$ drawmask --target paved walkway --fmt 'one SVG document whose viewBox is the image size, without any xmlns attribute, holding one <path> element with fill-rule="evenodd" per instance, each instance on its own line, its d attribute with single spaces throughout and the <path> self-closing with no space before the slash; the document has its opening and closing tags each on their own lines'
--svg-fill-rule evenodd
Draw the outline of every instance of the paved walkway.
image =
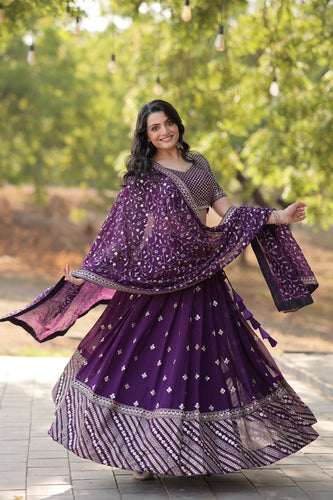
<svg viewBox="0 0 333 500">
<path fill-rule="evenodd" d="M 133 500 L 144 496 L 148 500 L 174 499 L 181 500 L 211 500 L 300 499 L 333 500 L 333 402 L 313 387 L 297 380 L 296 375 L 301 381 L 312 366 L 312 356 L 299 355 L 299 359 L 295 360 L 283 356 L 281 363 L 289 372 L 294 368 L 294 375 L 286 378 L 315 413 L 318 419 L 317 430 L 320 434 L 320 438 L 296 454 L 283 460 L 272 466 L 208 478 L 170 478 L 156 477 L 154 481 L 140 482 L 133 479 L 131 474 L 89 462 L 78 458 L 51 440 L 46 434 L 54 413 L 50 392 L 67 360 L 63 358 L 36 358 L 0 357 L 0 500 L 39 500 L 43 499 L 64 500 L 88 499 L 95 500 Z M 333 379 L 333 355 L 316 360 L 312 369 L 315 379 L 309 381 L 315 384 L 317 379 L 330 387 Z"/>
</svg>

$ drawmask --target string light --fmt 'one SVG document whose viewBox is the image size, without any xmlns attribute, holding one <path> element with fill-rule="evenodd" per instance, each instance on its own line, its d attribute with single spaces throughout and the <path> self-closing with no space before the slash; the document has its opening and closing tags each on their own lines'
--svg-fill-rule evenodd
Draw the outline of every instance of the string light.
<svg viewBox="0 0 333 500">
<path fill-rule="evenodd" d="M 80 36 L 81 32 L 80 22 L 80 18 L 78 15 L 76 18 L 76 23 L 74 29 L 74 35 L 76 36 Z"/>
<path fill-rule="evenodd" d="M 109 63 L 108 64 L 108 70 L 111 74 L 115 74 L 117 72 L 118 66 L 116 62 L 115 54 L 111 54 L 111 58 Z"/>
<path fill-rule="evenodd" d="M 279 91 L 279 87 L 276 75 L 275 74 L 269 88 L 269 91 L 272 97 L 278 97 L 280 92 Z"/>
<path fill-rule="evenodd" d="M 188 22 L 190 21 L 192 17 L 191 8 L 189 4 L 189 0 L 185 0 L 185 2 L 183 6 L 181 17 L 184 22 Z"/>
<path fill-rule="evenodd" d="M 221 23 L 219 26 L 217 35 L 215 41 L 215 46 L 216 50 L 222 52 L 225 48 L 224 29 L 223 25 Z"/>
<path fill-rule="evenodd" d="M 161 96 L 164 92 L 164 90 L 161 84 L 160 78 L 158 77 L 157 76 L 156 82 L 154 86 L 153 91 L 156 96 Z"/>
<path fill-rule="evenodd" d="M 4 14 L 3 5 L 4 4 L 0 3 L 0 23 L 3 23 L 4 21 Z"/>
<path fill-rule="evenodd" d="M 29 47 L 29 49 L 27 57 L 27 61 L 30 66 L 31 66 L 35 65 L 36 61 L 35 50 L 34 51 L 34 46 L 32 43 Z"/>
</svg>

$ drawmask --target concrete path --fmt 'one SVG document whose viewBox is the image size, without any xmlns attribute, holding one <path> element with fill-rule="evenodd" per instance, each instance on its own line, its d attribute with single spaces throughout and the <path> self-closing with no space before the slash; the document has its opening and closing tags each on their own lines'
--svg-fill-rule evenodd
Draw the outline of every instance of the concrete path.
<svg viewBox="0 0 333 500">
<path fill-rule="evenodd" d="M 53 417 L 53 404 L 51 398 L 51 389 L 67 361 L 63 358 L 42 358 L 0 357 L 0 500 L 40 500 L 44 499 L 63 500 L 89 499 L 94 500 L 128 500 L 146 498 L 150 500 L 170 499 L 185 500 L 211 500 L 300 499 L 333 500 L 333 401 L 313 387 L 295 379 L 295 375 L 302 379 L 311 363 L 311 356 L 297 361 L 289 360 L 289 368 L 299 368 L 288 380 L 305 402 L 312 408 L 318 419 L 317 430 L 320 434 L 320 438 L 293 456 L 284 459 L 272 466 L 208 478 L 172 478 L 156 477 L 154 481 L 140 482 L 133 479 L 131 473 L 115 470 L 77 458 L 48 437 L 47 432 Z M 333 378 L 333 365 L 325 358 L 326 367 L 322 369 L 326 377 L 323 382 L 329 386 Z M 320 381 L 320 368 L 325 365 L 316 359 L 317 367 L 315 371 L 316 378 Z M 283 357 L 280 363 L 288 370 L 288 359 Z"/>
</svg>

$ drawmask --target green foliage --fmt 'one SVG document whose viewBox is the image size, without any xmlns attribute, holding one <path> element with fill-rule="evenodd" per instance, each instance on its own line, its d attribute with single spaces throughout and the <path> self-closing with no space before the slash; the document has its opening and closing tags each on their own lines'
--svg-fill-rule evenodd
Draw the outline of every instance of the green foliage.
<svg viewBox="0 0 333 500">
<path fill-rule="evenodd" d="M 0 176 L 5 182 L 32 182 L 41 190 L 44 184 L 92 185 L 100 190 L 118 188 L 129 148 L 131 133 L 139 107 L 155 97 L 153 90 L 158 75 L 164 88 L 162 98 L 171 101 L 180 112 L 186 127 L 186 138 L 193 148 L 206 155 L 227 192 L 244 203 L 253 202 L 276 207 L 300 198 L 309 204 L 309 221 L 326 227 L 333 222 L 333 200 L 332 99 L 333 73 L 331 69 L 333 10 L 332 2 L 305 0 L 301 2 L 284 0 L 224 1 L 224 17 L 226 49 L 222 54 L 215 50 L 214 42 L 220 19 L 220 2 L 216 0 L 191 0 L 192 20 L 187 24 L 179 18 L 184 0 L 113 0 L 102 2 L 104 14 L 128 17 L 134 21 L 125 29 L 117 29 L 111 18 L 110 28 L 101 33 L 83 32 L 79 39 L 63 24 L 67 1 L 27 2 L 5 2 L 5 22 L 1 25 L 0 64 L 1 123 Z M 37 64 L 30 68 L 26 62 L 27 47 L 21 39 L 29 27 L 35 34 Z M 111 51 L 117 55 L 118 73 L 108 74 L 107 65 Z M 268 90 L 275 71 L 281 94 L 273 99 Z M 74 3 L 70 2 L 72 16 L 76 15 Z"/>
</svg>

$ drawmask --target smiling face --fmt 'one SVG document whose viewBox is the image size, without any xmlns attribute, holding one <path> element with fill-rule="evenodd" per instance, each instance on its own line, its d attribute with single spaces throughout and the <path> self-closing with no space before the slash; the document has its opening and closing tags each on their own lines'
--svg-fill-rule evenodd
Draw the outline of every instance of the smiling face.
<svg viewBox="0 0 333 500">
<path fill-rule="evenodd" d="M 163 111 L 158 111 L 150 114 L 147 118 L 147 133 L 148 139 L 155 147 L 158 152 L 168 151 L 169 152 L 176 148 L 179 138 L 179 130 L 177 124 L 170 119 Z"/>
</svg>

